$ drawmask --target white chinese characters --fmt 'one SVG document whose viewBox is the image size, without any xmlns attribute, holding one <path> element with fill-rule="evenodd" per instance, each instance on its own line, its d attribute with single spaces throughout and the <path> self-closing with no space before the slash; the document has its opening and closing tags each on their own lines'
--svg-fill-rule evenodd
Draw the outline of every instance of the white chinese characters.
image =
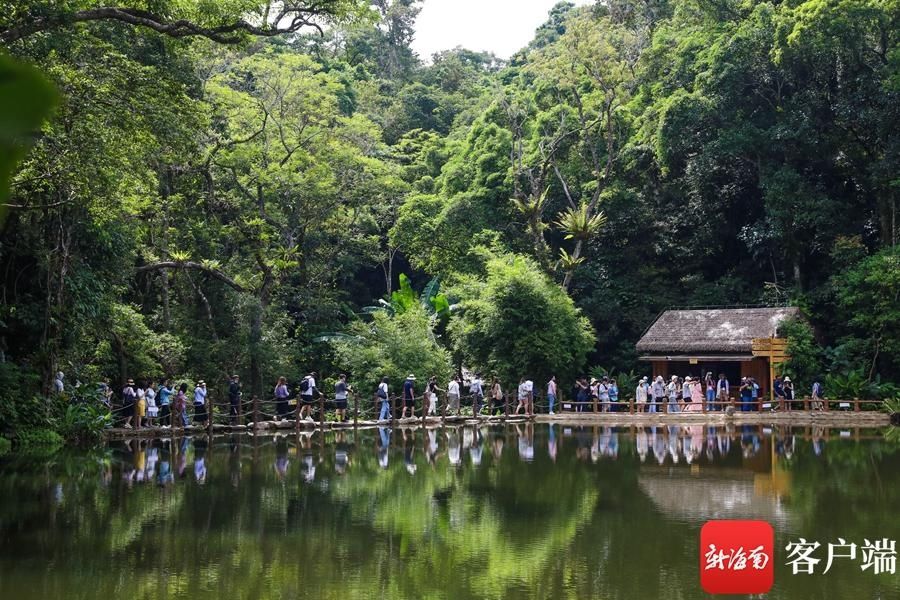
<svg viewBox="0 0 900 600">
<path fill-rule="evenodd" d="M 742 546 L 736 548 L 731 548 L 727 551 L 721 548 L 717 548 L 714 544 L 709 544 L 708 550 L 705 554 L 706 562 L 705 570 L 717 569 L 721 570 L 742 571 L 746 569 L 749 563 L 752 568 L 758 570 L 764 570 L 770 559 L 768 554 L 763 551 L 763 546 L 761 545 L 751 550 L 748 554 Z"/>
<path fill-rule="evenodd" d="M 861 560 L 860 569 L 865 572 L 870 569 L 873 574 L 896 574 L 896 541 L 884 538 L 870 542 L 867 538 L 859 548 L 856 543 L 847 543 L 845 539 L 839 537 L 836 543 L 827 543 L 827 557 L 823 574 L 829 573 L 836 559 L 844 559 L 856 561 L 859 556 Z M 817 566 L 822 559 L 812 556 L 822 545 L 816 541 L 809 542 L 804 538 L 800 537 L 798 541 L 788 543 L 785 549 L 788 553 L 788 560 L 785 566 L 791 566 L 793 574 L 814 574 Z"/>
</svg>

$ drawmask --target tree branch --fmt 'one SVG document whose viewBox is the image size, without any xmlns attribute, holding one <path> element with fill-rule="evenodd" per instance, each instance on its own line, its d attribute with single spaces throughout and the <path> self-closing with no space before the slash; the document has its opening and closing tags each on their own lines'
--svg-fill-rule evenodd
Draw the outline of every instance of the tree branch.
<svg viewBox="0 0 900 600">
<path fill-rule="evenodd" d="M 251 291 L 234 280 L 218 270 L 193 261 L 162 261 L 145 265 L 136 268 L 134 272 L 139 273 L 157 270 L 168 269 L 192 269 L 204 272 L 219 280 L 237 291 L 244 292 Z"/>
<path fill-rule="evenodd" d="M 298 3 L 286 2 L 277 16 L 271 21 L 264 21 L 259 25 L 254 25 L 240 17 L 233 22 L 210 27 L 205 27 L 184 19 L 170 21 L 159 15 L 140 9 L 124 7 L 101 7 L 72 12 L 39 17 L 17 23 L 0 31 L 0 42 L 7 44 L 41 32 L 81 22 L 98 21 L 116 21 L 149 28 L 159 33 L 175 38 L 199 36 L 224 44 L 234 44 L 240 42 L 245 34 L 267 37 L 296 32 L 307 26 L 313 27 L 322 33 L 321 26 L 314 21 L 315 17 L 335 14 L 337 0 L 318 0 L 320 1 Z"/>
</svg>

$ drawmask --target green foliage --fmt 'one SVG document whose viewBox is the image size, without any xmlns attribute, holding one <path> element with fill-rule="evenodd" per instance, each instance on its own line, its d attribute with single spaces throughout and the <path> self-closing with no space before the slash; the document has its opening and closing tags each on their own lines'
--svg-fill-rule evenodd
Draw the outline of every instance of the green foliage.
<svg viewBox="0 0 900 600">
<path fill-rule="evenodd" d="M 567 381 L 581 372 L 594 341 L 593 328 L 562 289 L 545 275 L 532 260 L 521 256 L 501 255 L 488 258 L 484 266 L 484 275 L 476 279 L 464 279 L 452 292 L 460 298 L 459 311 L 451 320 L 448 329 L 455 351 L 467 366 L 500 376 L 507 386 L 518 382 L 521 377 L 529 377 L 542 382 L 555 373 L 561 381 Z"/>
<path fill-rule="evenodd" d="M 65 443 L 63 437 L 54 430 L 45 428 L 35 428 L 21 431 L 16 433 L 16 443 L 18 449 L 28 452 L 52 453 Z"/>
<path fill-rule="evenodd" d="M 781 366 L 780 374 L 790 376 L 797 391 L 802 390 L 802 386 L 811 385 L 814 379 L 821 376 L 823 372 L 823 350 L 817 343 L 809 323 L 803 319 L 790 319 L 782 323 L 779 327 L 779 336 L 788 339 L 787 352 L 790 358 Z"/>
<path fill-rule="evenodd" d="M 385 312 L 373 312 L 371 322 L 358 321 L 351 323 L 347 330 L 354 339 L 340 339 L 331 341 L 337 356 L 337 365 L 350 376 L 351 383 L 364 400 L 373 395 L 382 377 L 388 377 L 392 393 L 399 393 L 398 387 L 410 372 L 421 381 L 435 374 L 441 382 L 447 382 L 452 371 L 449 353 L 441 347 L 431 328 L 429 317 L 419 304 L 413 304 L 405 312 L 392 315 Z"/>
<path fill-rule="evenodd" d="M 837 399 L 860 399 L 867 400 L 888 399 L 896 397 L 900 394 L 900 387 L 888 382 L 882 383 L 880 377 L 869 380 L 865 371 L 860 369 L 847 372 L 831 373 L 825 377 L 825 384 L 826 397 Z"/>
<path fill-rule="evenodd" d="M 327 2 L 324 33 L 225 47 L 202 38 L 172 39 L 146 28 L 105 20 L 74 23 L 74 14 L 96 2 L 14 2 L 0 17 L 0 37 L 17 24 L 52 21 L 49 29 L 11 43 L 2 59 L 9 110 L 0 110 L 0 155 L 21 158 L 10 179 L 10 210 L 0 250 L 4 294 L 0 300 L 0 433 L 52 422 L 73 437 L 93 437 L 98 416 L 39 398 L 56 369 L 65 369 L 68 381 L 191 375 L 217 382 L 238 371 L 255 393 L 281 374 L 355 366 L 370 387 L 379 369 L 401 379 L 410 367 L 441 371 L 450 347 L 456 363 L 497 372 L 510 384 L 525 374 L 539 379 L 556 370 L 562 384 L 590 360 L 627 372 L 638 367 L 634 344 L 656 313 L 671 306 L 799 301 L 810 322 L 785 325 L 793 358 L 784 368 L 802 390 L 821 373 L 883 386 L 900 378 L 895 209 L 900 147 L 900 59 L 893 6 L 873 0 L 715 5 L 678 0 L 664 4 L 603 3 L 588 7 L 559 2 L 530 44 L 508 62 L 460 47 L 419 61 L 410 47 L 420 1 Z M 217 26 L 243 16 L 265 27 L 265 2 L 181 0 L 130 4 L 160 17 Z M 353 320 L 371 298 L 383 298 L 371 323 Z M 399 350 L 373 330 L 408 331 Z M 352 345 L 368 348 L 365 363 L 347 362 Z M 314 339 L 333 341 L 336 354 L 324 352 Z M 46 110 L 56 100 L 58 110 L 41 126 Z M 409 281 L 429 281 L 419 294 Z M 414 349 L 433 358 L 416 363 Z"/>
<path fill-rule="evenodd" d="M 883 365 L 884 370 L 891 373 L 900 373 L 900 251 L 894 246 L 862 260 L 854 266 L 834 277 L 833 285 L 839 309 L 838 317 L 843 319 L 848 336 L 842 341 L 852 347 L 851 352 L 860 364 L 868 366 L 869 379 L 878 365 Z"/>
<path fill-rule="evenodd" d="M 12 442 L 8 439 L 4 437 L 0 437 L 0 457 L 4 456 L 4 455 L 8 454 L 12 447 Z"/>
<path fill-rule="evenodd" d="M 24 156 L 29 145 L 29 139 L 40 127 L 58 100 L 56 90 L 35 68 L 18 62 L 0 52 L 0 228 L 4 225 L 9 209 L 6 205 L 9 194 L 9 184 L 16 165 Z"/>
</svg>

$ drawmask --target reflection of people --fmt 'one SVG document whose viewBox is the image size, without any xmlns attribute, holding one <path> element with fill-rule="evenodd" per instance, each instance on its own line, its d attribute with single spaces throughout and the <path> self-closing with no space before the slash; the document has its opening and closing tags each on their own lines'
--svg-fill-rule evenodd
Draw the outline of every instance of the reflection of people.
<svg viewBox="0 0 900 600">
<path fill-rule="evenodd" d="M 520 459 L 527 462 L 531 462 L 534 458 L 533 435 L 533 427 L 530 423 L 524 427 L 524 433 L 521 426 L 516 425 L 516 429 L 518 436 L 518 447 Z"/>
<path fill-rule="evenodd" d="M 194 441 L 194 472 L 195 480 L 201 485 L 205 483 L 207 475 L 207 469 L 205 461 L 206 447 L 206 441 L 198 439 Z"/>
<path fill-rule="evenodd" d="M 493 437 L 491 448 L 493 459 L 498 462 L 502 457 L 505 441 L 502 435 L 497 435 Z"/>
<path fill-rule="evenodd" d="M 474 438 L 469 449 L 470 459 L 474 467 L 480 466 L 482 461 L 483 445 L 483 437 L 479 426 L 474 429 Z"/>
<path fill-rule="evenodd" d="M 345 433 L 341 431 L 336 432 L 335 447 L 335 470 L 337 474 L 341 475 L 345 474 L 350 461 L 349 452 L 349 448 L 345 440 Z"/>
<path fill-rule="evenodd" d="M 275 461 L 273 466 L 278 479 L 282 480 L 286 477 L 289 464 L 288 453 L 288 444 L 286 439 L 282 436 L 278 436 L 275 443 L 276 453 Z"/>
<path fill-rule="evenodd" d="M 548 454 L 550 458 L 553 462 L 556 462 L 558 451 L 558 447 L 555 432 L 555 427 L 553 423 L 549 424 L 548 443 Z"/>
<path fill-rule="evenodd" d="M 386 427 L 379 427 L 380 444 L 377 447 L 377 454 L 379 466 L 383 469 L 388 468 L 389 460 L 388 453 L 390 442 L 390 430 Z"/>
<path fill-rule="evenodd" d="M 451 466 L 458 467 L 461 463 L 461 447 L 458 429 L 453 428 L 446 431 L 448 447 L 448 458 Z"/>
</svg>

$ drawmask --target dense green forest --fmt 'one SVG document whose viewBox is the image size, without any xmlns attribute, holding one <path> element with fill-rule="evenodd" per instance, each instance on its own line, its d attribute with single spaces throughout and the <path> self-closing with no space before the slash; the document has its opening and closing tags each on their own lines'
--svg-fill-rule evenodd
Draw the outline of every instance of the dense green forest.
<svg viewBox="0 0 900 600">
<path fill-rule="evenodd" d="M 383 374 L 399 378 L 409 371 L 446 376 L 461 364 L 517 382 L 519 375 L 571 377 L 592 368 L 638 369 L 633 344 L 659 311 L 670 306 L 797 303 L 813 326 L 795 325 L 793 335 L 798 375 L 827 372 L 868 381 L 900 379 L 900 252 L 896 249 L 900 147 L 900 6 L 898 0 L 648 0 L 612 0 L 578 8 L 564 1 L 554 7 L 529 44 L 508 60 L 460 48 L 421 58 L 410 49 L 420 0 L 307 0 L 303 2 L 140 0 L 115 10 L 89 0 L 0 2 L 3 71 L 37 71 L 55 87 L 55 110 L 26 140 L 29 151 L 2 151 L 20 160 L 12 173 L 0 238 L 0 427 L 7 431 L 32 423 L 58 369 L 69 383 L 144 377 L 204 378 L 217 388 L 235 371 L 255 394 L 269 394 L 276 377 L 316 369 L 328 380 L 344 369 L 367 387 Z"/>
</svg>

